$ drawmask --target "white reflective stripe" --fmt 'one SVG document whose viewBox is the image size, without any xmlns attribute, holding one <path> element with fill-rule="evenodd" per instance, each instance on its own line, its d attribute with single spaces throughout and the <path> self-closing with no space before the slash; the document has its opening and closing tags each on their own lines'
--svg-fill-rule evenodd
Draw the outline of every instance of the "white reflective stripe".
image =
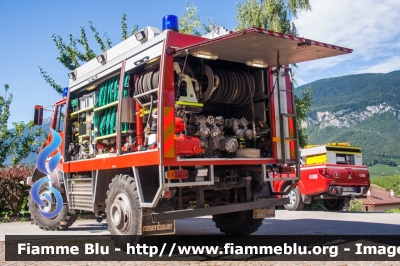
<svg viewBox="0 0 400 266">
<path fill-rule="evenodd" d="M 324 168 L 333 169 L 338 169 L 345 170 L 349 169 L 354 170 L 363 170 L 368 171 L 368 168 L 361 167 L 359 168 L 354 167 L 354 165 L 352 165 L 348 167 L 344 165 L 340 166 L 333 166 L 321 165 L 319 166 L 302 166 L 302 168 L 300 169 L 308 170 Z"/>
<path fill-rule="evenodd" d="M 281 103 L 280 101 L 281 113 L 288 113 L 287 96 L 286 79 L 285 72 L 285 68 L 281 68 L 280 71 L 279 79 L 279 83 L 280 87 L 279 89 L 280 97 Z M 288 121 L 288 117 L 283 117 L 282 121 L 283 125 L 283 131 L 281 134 L 281 138 L 288 137 L 289 135 Z M 290 160 L 290 143 L 288 142 L 284 142 L 285 155 L 286 159 Z"/>
<path fill-rule="evenodd" d="M 274 106 L 275 120 L 275 125 L 276 133 L 275 137 L 279 139 L 281 135 L 280 131 L 280 127 L 279 108 L 279 104 L 278 97 L 279 89 L 277 85 L 277 81 L 276 80 L 278 76 L 272 74 L 273 80 L 272 85 L 276 87 L 273 88 Z M 282 159 L 282 154 L 279 142 L 273 142 L 273 144 L 277 149 L 277 159 Z M 271 69 L 273 70 L 277 69 L 275 67 Z"/>
</svg>

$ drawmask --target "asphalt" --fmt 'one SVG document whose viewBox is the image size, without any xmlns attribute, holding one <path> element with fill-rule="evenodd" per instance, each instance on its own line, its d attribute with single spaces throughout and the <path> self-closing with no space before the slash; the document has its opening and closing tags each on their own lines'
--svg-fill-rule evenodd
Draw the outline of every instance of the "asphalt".
<svg viewBox="0 0 400 266">
<path fill-rule="evenodd" d="M 270 218 L 264 219 L 263 224 L 258 231 L 253 234 L 259 235 L 400 235 L 400 214 L 396 213 L 362 213 L 340 212 L 302 211 L 291 212 L 284 210 L 277 210 L 274 218 Z M 77 220 L 67 231 L 45 231 L 40 229 L 32 222 L 16 222 L 0 224 L 0 241 L 5 241 L 5 235 L 94 235 L 109 235 L 106 222 L 97 223 L 95 220 Z M 200 235 L 221 234 L 214 224 L 210 216 L 179 220 L 176 221 L 176 234 L 181 235 Z"/>
<path fill-rule="evenodd" d="M 291 212 L 283 210 L 277 210 L 275 218 L 265 219 L 259 230 L 253 234 L 260 235 L 400 235 L 400 214 L 384 213 L 360 213 L 338 212 L 325 212 L 307 211 Z M 66 231 L 43 231 L 30 222 L 17 222 L 0 224 L 0 265 L 94 265 L 98 266 L 103 265 L 166 265 L 170 266 L 175 265 L 275 265 L 311 265 L 400 265 L 400 261 L 350 262 L 314 261 L 302 261 L 280 262 L 258 261 L 240 262 L 234 261 L 178 262 L 174 261 L 162 262 L 149 262 L 103 261 L 52 261 L 43 262 L 39 261 L 20 262 L 14 261 L 5 261 L 5 245 L 4 243 L 5 235 L 21 235 L 25 236 L 32 235 L 109 235 L 106 222 L 97 223 L 95 220 L 79 220 Z M 176 234 L 181 235 L 214 235 L 221 234 L 214 224 L 210 217 L 200 217 L 198 218 L 180 220 L 176 221 L 176 225 L 177 229 Z"/>
</svg>

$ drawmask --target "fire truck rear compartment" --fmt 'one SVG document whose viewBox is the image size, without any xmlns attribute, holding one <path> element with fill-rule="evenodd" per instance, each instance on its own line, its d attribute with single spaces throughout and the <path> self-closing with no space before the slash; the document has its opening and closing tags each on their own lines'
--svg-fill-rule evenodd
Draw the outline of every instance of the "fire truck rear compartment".
<svg viewBox="0 0 400 266">
<path fill-rule="evenodd" d="M 175 109 L 176 125 L 182 121 L 182 127 L 176 126 L 176 144 L 178 148 L 177 155 L 183 158 L 203 158 L 272 157 L 270 129 L 270 116 L 268 110 L 267 70 L 248 66 L 244 64 L 218 60 L 206 60 L 191 56 L 174 59 Z M 121 77 L 116 74 L 93 85 L 73 93 L 71 102 L 72 112 L 67 130 L 68 153 L 72 161 L 87 159 L 116 154 L 117 150 L 117 130 L 118 84 Z M 158 63 L 149 66 L 136 68 L 125 75 L 122 80 L 124 85 L 121 118 L 121 145 L 123 153 L 157 149 L 159 131 L 158 126 L 158 109 L 160 68 Z M 144 130 L 143 143 L 138 142 L 138 122 Z M 90 103 L 84 102 L 89 95 L 92 99 Z M 138 112 L 142 121 L 136 121 Z M 243 150 L 235 154 L 238 149 Z M 250 149 L 247 153 L 244 149 Z"/>
</svg>

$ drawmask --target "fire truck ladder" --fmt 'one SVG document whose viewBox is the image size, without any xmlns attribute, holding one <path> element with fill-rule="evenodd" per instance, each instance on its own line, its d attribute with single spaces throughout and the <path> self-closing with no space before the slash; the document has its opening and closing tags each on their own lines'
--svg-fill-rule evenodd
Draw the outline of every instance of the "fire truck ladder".
<svg viewBox="0 0 400 266">
<path fill-rule="evenodd" d="M 289 75 L 291 82 L 291 89 L 280 89 L 279 79 L 280 71 L 278 68 L 276 71 L 276 79 L 278 91 L 278 108 L 279 112 L 280 132 L 280 146 L 282 153 L 282 159 L 279 163 L 288 165 L 291 164 L 296 164 L 296 177 L 294 180 L 299 180 L 300 170 L 299 143 L 298 137 L 297 118 L 295 105 L 294 90 L 291 69 L 285 67 L 283 76 Z M 291 97 L 292 107 L 292 113 L 282 112 L 281 92 L 290 93 Z M 294 159 L 288 159 L 286 154 L 285 143 L 289 142 L 294 141 L 294 147 L 290 147 L 289 149 L 294 149 Z M 287 137 L 284 129 L 284 124 L 290 117 L 292 119 L 293 127 L 293 132 L 287 132 Z"/>
</svg>

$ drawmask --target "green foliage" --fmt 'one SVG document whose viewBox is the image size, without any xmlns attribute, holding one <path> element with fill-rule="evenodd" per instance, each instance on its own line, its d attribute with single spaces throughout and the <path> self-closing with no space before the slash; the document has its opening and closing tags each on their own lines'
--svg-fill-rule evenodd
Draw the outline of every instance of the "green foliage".
<svg viewBox="0 0 400 266">
<path fill-rule="evenodd" d="M 395 175 L 391 176 L 384 176 L 373 178 L 371 179 L 371 183 L 386 190 L 386 191 L 390 191 L 392 188 L 394 191 L 394 193 L 398 196 L 400 196 L 400 175 Z"/>
<path fill-rule="evenodd" d="M 309 0 L 244 0 L 243 2 L 236 5 L 237 13 L 236 18 L 238 22 L 237 29 L 244 29 L 250 26 L 260 27 L 279 32 L 281 32 L 297 36 L 297 31 L 293 22 L 291 22 L 291 18 L 297 18 L 297 12 L 301 10 L 311 11 L 311 6 Z"/>
<path fill-rule="evenodd" d="M 203 35 L 202 34 L 199 29 L 201 25 L 200 21 L 201 17 L 197 15 L 198 11 L 197 7 L 195 7 L 193 3 L 189 5 L 188 1 L 187 3 L 186 1 L 186 14 L 183 14 L 179 20 L 179 30 L 181 33 L 199 36 Z"/>
<path fill-rule="evenodd" d="M 353 199 L 351 200 L 350 200 L 349 204 L 348 211 L 357 212 L 363 212 L 363 207 L 362 209 L 363 203 L 361 200 Z"/>
<path fill-rule="evenodd" d="M 311 211 L 325 211 L 327 210 L 324 205 L 322 200 L 312 200 L 310 204 L 305 204 L 304 206 L 304 210 Z"/>
<path fill-rule="evenodd" d="M 299 140 L 299 146 L 302 147 L 306 146 L 308 143 L 309 138 L 306 133 L 306 129 L 301 126 L 302 122 L 306 120 L 307 118 L 308 113 L 312 104 L 312 92 L 311 87 L 306 87 L 308 88 L 301 88 L 301 91 L 302 97 L 300 97 L 295 93 L 294 97 L 295 101 L 296 110 L 297 118 L 298 136 Z"/>
<path fill-rule="evenodd" d="M 122 33 L 122 37 L 121 39 L 122 41 L 128 38 L 129 37 L 127 33 L 128 31 L 128 29 L 126 21 L 126 14 L 123 14 L 122 17 L 121 23 Z M 136 23 L 133 27 L 133 28 L 130 33 L 130 36 L 134 35 L 137 31 L 138 30 L 138 26 Z"/>
<path fill-rule="evenodd" d="M 236 28 L 240 30 L 252 26 L 264 28 L 297 36 L 298 34 L 295 25 L 290 20 L 297 17 L 297 12 L 301 10 L 310 11 L 311 7 L 309 0 L 265 0 L 261 1 L 255 0 L 246 0 L 236 5 L 237 13 L 236 17 L 238 24 Z M 311 88 L 305 88 L 303 87 L 299 90 L 302 92 L 295 95 L 295 102 L 297 117 L 297 121 L 299 144 L 300 148 L 308 144 L 308 139 L 305 129 L 301 127 L 302 122 L 305 120 L 312 104 L 312 93 Z M 296 84 L 295 80 L 293 83 Z"/>
<path fill-rule="evenodd" d="M 7 219 L 7 216 L 14 214 L 18 214 L 25 209 L 27 205 L 27 200 L 29 193 L 30 187 L 24 183 L 26 177 L 33 175 L 33 167 L 25 166 L 18 166 L 10 168 L 4 168 L 0 169 L 0 213 L 5 216 L 2 220 Z"/>
<path fill-rule="evenodd" d="M 32 120 L 27 125 L 22 122 L 13 122 L 14 130 L 9 130 L 7 127 L 10 114 L 10 106 L 12 102 L 12 94 L 7 94 L 9 88 L 8 84 L 4 85 L 5 93 L 5 97 L 0 96 L 0 169 L 5 167 L 4 163 L 8 155 L 12 154 L 12 159 L 13 165 L 17 165 L 21 160 L 25 158 L 33 151 L 33 152 L 37 151 L 40 143 L 37 142 L 37 138 L 41 136 L 43 132 L 42 129 L 34 130 L 34 124 Z"/>
<path fill-rule="evenodd" d="M 400 173 L 400 167 L 390 167 L 392 166 L 377 163 L 377 164 L 371 166 L 370 165 L 368 169 L 370 174 L 370 177 L 374 178 L 375 177 L 384 176 L 388 176 L 398 174 Z M 398 159 L 397 161 L 399 161 Z"/>
<path fill-rule="evenodd" d="M 65 44 L 60 36 L 53 34 L 52 39 L 59 53 L 57 60 L 66 68 L 70 71 L 74 70 L 82 64 L 96 57 L 96 53 L 91 49 L 87 38 L 86 31 L 84 27 L 80 27 L 80 34 L 79 38 L 76 38 L 71 34 L 68 35 L 69 43 Z M 91 21 L 89 21 L 89 26 L 99 47 L 101 51 L 111 48 L 112 44 L 106 32 L 104 33 L 103 40 L 97 30 L 93 25 Z M 40 66 L 40 73 L 44 79 L 57 93 L 62 94 L 62 86 L 58 85 Z M 127 31 L 126 16 L 127 15 L 123 14 L 122 19 L 122 40 L 128 38 Z M 136 34 L 139 25 L 135 25 L 131 31 L 131 35 Z M 81 47 L 77 47 L 77 43 L 81 45 Z"/>
<path fill-rule="evenodd" d="M 40 66 L 39 69 L 40 73 L 44 79 L 57 93 L 61 94 L 63 93 L 63 89 L 61 85 L 57 84 L 47 73 L 48 72 L 44 71 Z"/>
<path fill-rule="evenodd" d="M 391 209 L 385 211 L 385 213 L 400 213 L 400 205 L 399 208 L 395 208 Z"/>
</svg>

